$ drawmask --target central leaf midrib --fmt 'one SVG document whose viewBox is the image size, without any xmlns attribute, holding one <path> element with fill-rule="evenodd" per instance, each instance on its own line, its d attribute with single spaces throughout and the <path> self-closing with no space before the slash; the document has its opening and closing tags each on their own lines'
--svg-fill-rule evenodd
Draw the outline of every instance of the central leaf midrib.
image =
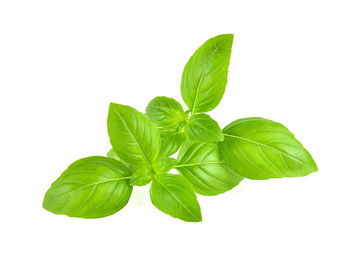
<svg viewBox="0 0 350 262">
<path fill-rule="evenodd" d="M 127 179 L 131 178 L 129 177 L 119 177 L 121 178 L 110 179 L 86 185 L 75 189 L 71 191 L 65 192 L 57 196 L 57 198 L 61 196 L 66 194 L 70 194 L 77 191 L 81 190 L 85 188 L 99 185 L 105 183 L 116 181 Z M 60 186 L 59 184 L 58 186 Z"/>
<path fill-rule="evenodd" d="M 192 114 L 196 113 L 195 112 L 196 105 L 198 96 L 199 90 L 203 77 L 204 73 L 207 69 L 209 63 L 212 58 L 217 50 L 217 48 L 216 48 L 208 61 L 205 66 L 205 67 L 202 72 L 197 86 L 196 93 L 194 101 L 192 110 Z"/>
<path fill-rule="evenodd" d="M 224 136 L 226 136 L 234 138 L 243 140 L 247 142 L 248 142 L 261 146 L 265 147 L 270 149 L 281 153 L 303 165 L 309 168 L 313 168 L 312 167 L 305 163 L 293 156 L 281 150 L 270 146 L 265 144 L 260 143 L 256 141 L 252 140 L 242 137 L 229 134 L 225 133 L 224 132 Z"/>
<path fill-rule="evenodd" d="M 199 91 L 200 86 L 203 79 L 203 76 L 206 71 L 209 64 L 212 58 L 215 54 L 219 48 L 220 47 L 219 45 L 215 47 L 215 49 L 209 59 L 201 73 L 201 75 L 197 86 L 195 98 L 193 104 L 192 112 L 190 113 L 194 114 L 195 112 L 196 105 Z M 223 46 L 223 43 L 222 44 Z"/>
<path fill-rule="evenodd" d="M 138 141 L 134 135 L 129 128 L 127 124 L 122 117 L 118 111 L 119 110 L 115 110 L 115 111 L 118 115 L 128 132 L 130 133 L 133 139 L 136 143 L 137 146 L 140 151 L 142 156 L 147 164 L 150 166 L 151 166 L 151 164 L 143 151 L 138 142 Z"/>
<path fill-rule="evenodd" d="M 224 164 L 224 162 L 222 161 L 206 161 L 208 162 L 203 162 L 191 163 L 176 165 L 175 164 L 174 168 L 178 168 L 192 166 L 202 165 L 209 164 Z"/>
<path fill-rule="evenodd" d="M 160 180 L 155 177 L 156 181 L 167 190 L 172 197 L 188 212 L 195 218 L 198 217 L 190 210 L 177 198 L 175 194 L 162 183 L 161 182 Z"/>
<path fill-rule="evenodd" d="M 164 112 L 172 116 L 177 119 L 178 119 L 178 116 L 172 113 L 171 111 L 161 107 L 162 106 L 150 106 L 150 108 L 156 109 L 160 109 L 159 110 Z"/>
</svg>

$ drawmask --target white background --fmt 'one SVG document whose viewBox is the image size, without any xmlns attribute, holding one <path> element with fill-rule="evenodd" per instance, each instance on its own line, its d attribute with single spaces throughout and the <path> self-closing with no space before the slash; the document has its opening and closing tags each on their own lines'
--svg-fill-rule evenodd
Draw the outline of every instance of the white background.
<svg viewBox="0 0 350 262">
<path fill-rule="evenodd" d="M 0 149 L 1 177 L 0 188 L 1 214 L 0 219 L 1 261 L 269 261 L 350 261 L 350 217 L 349 212 L 350 188 L 349 156 L 350 21 L 348 1 L 331 0 L 257 1 L 178 1 L 65 1 L 31 1 L 1 0 L 0 5 Z M 51 184 L 70 163 L 85 156 L 106 154 L 110 147 L 106 127 L 107 112 L 110 101 L 130 105 L 141 111 L 154 96 L 165 95 L 181 101 L 180 82 L 183 67 L 191 55 L 206 39 L 222 33 L 235 33 L 227 90 L 221 104 L 209 114 L 223 126 L 238 118 L 252 116 L 265 117 L 285 124 L 313 155 L 320 171 L 303 178 L 256 181 L 245 180 L 230 192 L 214 197 L 199 197 L 203 216 L 203 223 L 186 223 L 163 214 L 151 205 L 147 187 L 135 189 L 128 205 L 120 212 L 110 217 L 94 220 L 75 219 L 51 214 L 41 207 L 44 194 Z"/>
</svg>

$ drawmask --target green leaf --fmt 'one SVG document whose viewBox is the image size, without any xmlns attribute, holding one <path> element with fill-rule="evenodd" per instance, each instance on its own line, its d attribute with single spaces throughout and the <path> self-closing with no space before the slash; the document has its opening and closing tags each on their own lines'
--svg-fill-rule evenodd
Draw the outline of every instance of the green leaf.
<svg viewBox="0 0 350 262">
<path fill-rule="evenodd" d="M 146 109 L 146 114 L 149 119 L 158 127 L 163 127 L 169 129 L 176 129 L 181 122 L 185 121 L 187 117 L 181 104 L 174 99 L 163 96 L 155 98 L 151 100 Z"/>
<path fill-rule="evenodd" d="M 227 81 L 227 76 L 233 39 L 233 34 L 225 34 L 214 37 L 208 40 L 200 47 L 196 51 L 192 56 L 186 65 L 183 72 L 181 84 L 181 91 L 183 99 L 186 104 L 191 110 L 192 114 L 208 112 L 215 108 L 220 102 L 224 94 Z"/>
<path fill-rule="evenodd" d="M 179 174 L 165 174 L 161 176 L 156 176 L 151 185 L 150 192 L 151 200 L 154 205 L 160 210 L 165 213 L 173 217 L 189 222 L 198 222 L 202 221 L 201 210 L 195 193 L 192 186 L 188 180 L 183 176 Z"/>
<path fill-rule="evenodd" d="M 143 114 L 131 107 L 112 103 L 110 105 L 107 122 L 108 128 L 108 132 L 114 152 L 124 161 L 132 165 L 146 165 L 150 166 L 158 157 L 160 149 L 160 135 L 156 128 Z"/>
<path fill-rule="evenodd" d="M 225 140 L 222 132 L 221 129 L 216 121 L 212 119 L 209 115 L 203 114 L 195 114 L 197 115 L 192 115 L 188 121 L 186 127 L 185 125 L 184 131 L 188 139 L 192 141 L 201 141 L 212 142 Z"/>
<path fill-rule="evenodd" d="M 245 177 L 252 179 L 261 179 L 305 176 L 318 170 L 316 165 L 310 154 L 286 127 L 279 123 L 266 119 L 253 117 L 240 119 L 233 122 L 223 129 L 225 140 L 219 143 L 221 152 L 224 158 L 233 171 Z"/>
<path fill-rule="evenodd" d="M 173 158 L 167 157 L 161 157 L 153 164 L 153 168 L 156 174 L 159 174 L 166 173 L 172 169 L 175 165 L 177 162 L 177 160 Z"/>
<path fill-rule="evenodd" d="M 130 176 L 129 170 L 125 165 L 118 161 L 110 158 L 95 156 L 81 159 L 70 165 L 52 185 L 45 195 L 43 206 L 47 210 L 56 214 L 64 214 L 71 217 L 94 218 L 106 217 L 115 213 L 124 207 L 127 203 L 130 197 L 132 191 L 132 187 L 128 185 L 128 180 Z"/>
<path fill-rule="evenodd" d="M 170 156 L 177 152 L 180 147 L 185 139 L 184 135 L 185 134 L 175 130 L 161 130 L 163 131 L 159 131 L 161 139 L 161 146 L 160 155 L 165 156 Z"/>
<path fill-rule="evenodd" d="M 133 169 L 130 180 L 129 181 L 129 185 L 134 186 L 143 186 L 149 183 L 152 179 L 154 174 L 153 174 L 151 169 L 148 167 L 143 167 L 139 166 L 134 168 Z"/>
<path fill-rule="evenodd" d="M 243 178 L 230 170 L 224 161 L 219 151 L 218 144 L 214 143 L 196 142 L 197 143 L 186 142 L 181 148 L 178 157 L 178 164 L 174 167 L 191 182 L 196 192 L 203 195 L 217 195 L 225 192 L 231 189 L 235 186 L 238 185 Z"/>
</svg>

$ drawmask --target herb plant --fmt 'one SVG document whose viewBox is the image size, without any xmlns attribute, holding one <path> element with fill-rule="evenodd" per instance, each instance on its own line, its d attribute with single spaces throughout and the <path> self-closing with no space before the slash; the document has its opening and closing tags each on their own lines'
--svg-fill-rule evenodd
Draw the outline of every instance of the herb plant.
<svg viewBox="0 0 350 262">
<path fill-rule="evenodd" d="M 214 109 L 222 99 L 225 89 L 233 39 L 233 34 L 225 34 L 209 39 L 194 53 L 184 68 L 181 84 L 182 97 L 189 110 L 185 111 L 178 101 L 164 96 L 154 98 L 148 105 L 144 114 L 129 106 L 111 103 L 109 109 L 107 124 L 112 149 L 107 153 L 107 157 L 94 156 L 81 159 L 71 164 L 51 186 L 44 197 L 43 207 L 56 214 L 64 214 L 72 217 L 91 218 L 99 218 L 114 214 L 127 204 L 134 186 L 141 186 L 151 183 L 150 190 L 151 201 L 158 209 L 175 218 L 191 222 L 198 222 L 202 220 L 201 210 L 195 193 L 208 196 L 218 195 L 227 191 L 238 185 L 243 178 L 254 179 L 262 179 L 305 176 L 317 170 L 317 166 L 309 153 L 286 127 L 273 121 L 255 117 L 236 120 L 221 130 L 217 122 L 206 113 Z M 179 150 L 177 160 L 171 157 Z M 179 171 L 174 175 L 173 170 Z"/>
</svg>

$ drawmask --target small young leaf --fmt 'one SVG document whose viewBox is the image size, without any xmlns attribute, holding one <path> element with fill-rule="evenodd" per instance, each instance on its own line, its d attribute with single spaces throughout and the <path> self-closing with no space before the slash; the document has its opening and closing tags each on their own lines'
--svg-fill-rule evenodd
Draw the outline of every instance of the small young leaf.
<svg viewBox="0 0 350 262">
<path fill-rule="evenodd" d="M 186 115 L 183 108 L 179 102 L 172 98 L 169 98 L 164 96 L 160 96 L 155 98 L 151 100 L 146 109 L 146 114 L 149 119 L 158 127 L 163 127 L 167 129 L 176 129 L 180 123 L 186 120 Z"/>
<path fill-rule="evenodd" d="M 131 167 L 131 173 L 132 173 L 131 177 L 129 181 L 129 185 L 136 186 L 142 186 L 147 184 L 151 181 L 155 174 L 162 174 L 166 173 L 171 170 L 176 163 L 177 163 L 176 159 L 175 159 L 168 157 L 159 157 L 153 164 L 151 168 L 146 166 L 142 167 L 143 166 Z"/>
<path fill-rule="evenodd" d="M 98 218 L 112 215 L 124 207 L 127 203 L 130 197 L 132 191 L 132 187 L 128 185 L 128 180 L 130 176 L 129 170 L 125 165 L 118 161 L 110 158 L 95 156 L 81 159 L 75 162 L 66 169 L 58 179 L 54 182 L 46 193 L 43 204 L 45 209 L 56 214 L 64 214 L 71 217 L 92 218 Z"/>
<path fill-rule="evenodd" d="M 175 165 L 177 162 L 177 160 L 173 158 L 167 157 L 161 157 L 153 164 L 153 168 L 155 172 L 155 173 L 159 174 L 166 173 L 172 169 Z"/>
<path fill-rule="evenodd" d="M 221 194 L 231 189 L 235 186 L 239 184 L 243 177 L 239 176 L 229 169 L 219 152 L 218 144 L 214 143 L 196 142 L 197 143 L 186 142 L 181 148 L 178 157 L 178 164 L 174 167 L 191 182 L 196 192 L 200 194 L 209 196 Z"/>
<path fill-rule="evenodd" d="M 225 140 L 219 143 L 220 150 L 225 160 L 232 170 L 242 176 L 252 179 L 261 179 L 304 176 L 317 171 L 317 166 L 309 153 L 287 128 L 281 124 L 267 119 L 253 117 L 240 119 L 233 122 L 223 129 Z"/>
<path fill-rule="evenodd" d="M 212 119 L 209 115 L 203 114 L 198 114 L 191 116 L 187 123 L 187 124 L 184 129 L 185 134 L 190 141 L 199 141 L 212 142 L 225 140 L 222 132 L 221 129 L 216 121 Z"/>
<path fill-rule="evenodd" d="M 203 44 L 192 56 L 186 65 L 183 72 L 181 84 L 181 91 L 183 99 L 186 104 L 191 110 L 192 114 L 208 112 L 215 108 L 220 102 L 224 93 L 227 81 L 227 76 L 233 39 L 233 34 L 223 34 L 210 39 Z"/>
<path fill-rule="evenodd" d="M 181 175 L 177 174 L 165 174 L 158 177 L 156 176 L 151 185 L 150 192 L 151 200 L 154 205 L 160 210 L 165 213 L 175 218 L 190 222 L 198 222 L 202 221 L 201 210 L 195 193 L 192 186 L 188 180 Z"/>
<path fill-rule="evenodd" d="M 131 176 L 129 181 L 129 185 L 134 186 L 143 186 L 147 184 L 152 181 L 153 175 L 151 170 L 149 167 L 145 167 L 137 166 L 139 167 L 134 167 L 132 173 L 131 171 Z"/>
<path fill-rule="evenodd" d="M 185 139 L 184 134 L 175 130 L 161 130 L 163 131 L 159 131 L 161 139 L 161 146 L 160 155 L 165 156 L 170 156 L 177 152 L 180 147 Z"/>
<path fill-rule="evenodd" d="M 124 161 L 132 165 L 146 165 L 150 166 L 159 155 L 160 147 L 160 135 L 156 128 L 143 114 L 131 107 L 118 104 L 111 103 L 107 120 L 108 132 L 114 152 Z"/>
</svg>

